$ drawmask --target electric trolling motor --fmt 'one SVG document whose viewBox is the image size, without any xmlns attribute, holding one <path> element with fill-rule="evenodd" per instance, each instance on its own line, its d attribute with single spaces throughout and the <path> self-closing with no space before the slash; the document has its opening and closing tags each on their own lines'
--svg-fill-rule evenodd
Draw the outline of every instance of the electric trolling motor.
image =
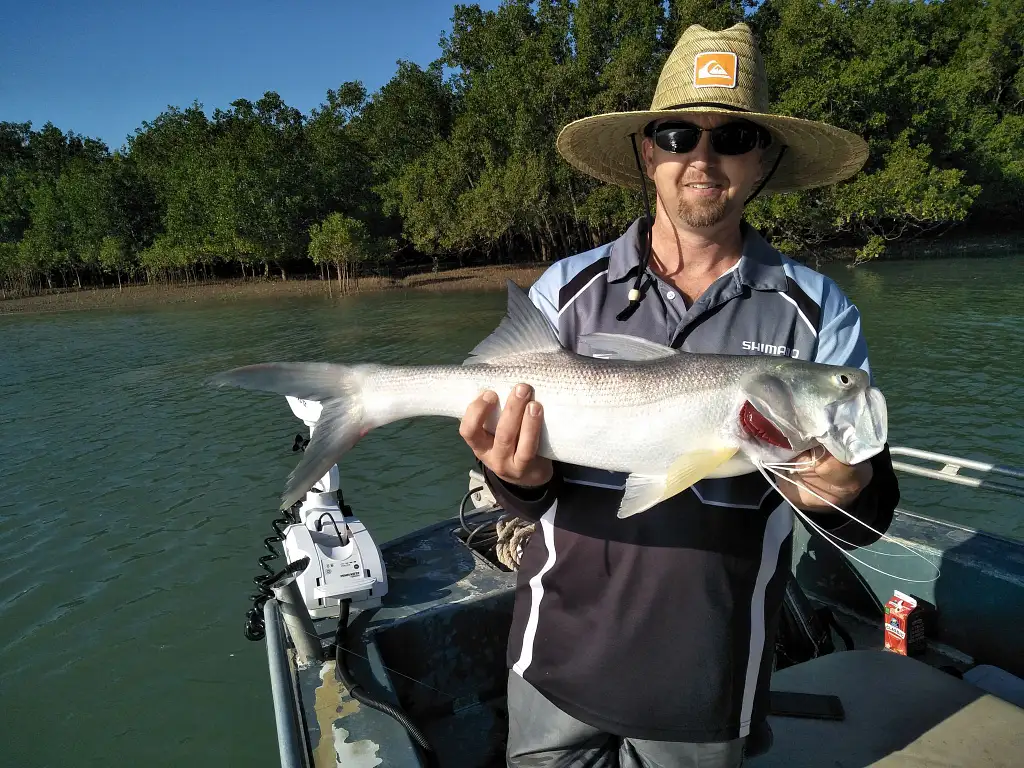
<svg viewBox="0 0 1024 768">
<path fill-rule="evenodd" d="M 377 608 L 388 589 L 386 570 L 379 548 L 360 520 L 353 516 L 350 509 L 339 504 L 340 476 L 338 466 L 334 465 L 308 492 L 296 515 L 298 522 L 284 528 L 283 544 L 286 561 L 293 562 L 308 556 L 310 564 L 296 576 L 297 585 L 310 615 L 315 618 L 340 617 L 342 600 L 349 600 L 353 608 Z M 286 396 L 293 413 L 309 427 L 311 439 L 322 410 L 320 402 Z"/>
</svg>

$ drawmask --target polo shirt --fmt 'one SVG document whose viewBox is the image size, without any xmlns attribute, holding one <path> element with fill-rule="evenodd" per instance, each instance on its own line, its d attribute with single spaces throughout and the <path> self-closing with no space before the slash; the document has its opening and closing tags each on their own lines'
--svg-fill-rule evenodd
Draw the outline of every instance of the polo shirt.
<svg viewBox="0 0 1024 768">
<path fill-rule="evenodd" d="M 508 666 L 569 715 L 612 734 L 640 739 L 701 742 L 742 738 L 766 718 L 776 629 L 792 555 L 793 510 L 759 473 L 705 480 L 639 514 L 620 520 L 616 514 L 626 475 L 556 462 L 554 479 L 541 490 L 508 485 L 486 470 L 487 481 L 504 509 L 538 523 L 521 558 L 507 657 Z M 742 257 L 689 307 L 673 286 L 648 269 L 642 278 L 642 302 L 628 319 L 618 321 L 639 268 L 641 220 L 637 220 L 615 241 L 559 261 L 548 268 L 530 290 L 531 301 L 544 312 L 564 347 L 579 352 L 578 337 L 595 332 L 626 334 L 694 353 L 786 355 L 805 360 L 870 369 L 858 310 L 832 280 L 780 254 L 744 222 Z M 872 459 L 875 476 L 849 512 L 881 532 L 888 527 L 900 494 L 887 449 Z M 878 536 L 843 515 L 810 515 L 819 525 L 857 547 L 871 544 Z"/>
</svg>

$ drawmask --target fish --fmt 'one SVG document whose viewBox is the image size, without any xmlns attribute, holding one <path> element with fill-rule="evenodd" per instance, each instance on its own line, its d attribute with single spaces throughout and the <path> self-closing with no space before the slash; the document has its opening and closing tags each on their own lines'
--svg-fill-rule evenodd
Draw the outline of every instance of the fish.
<svg viewBox="0 0 1024 768">
<path fill-rule="evenodd" d="M 242 366 L 212 376 L 210 384 L 274 393 L 322 403 L 321 414 L 300 462 L 288 477 L 280 508 L 289 508 L 373 429 L 418 415 L 462 418 L 468 405 L 487 389 L 499 394 L 499 409 L 493 409 L 484 428 L 493 433 L 500 412 L 517 383 L 529 383 L 544 410 L 538 453 L 550 460 L 628 474 L 617 514 L 621 519 L 638 514 L 708 478 L 731 477 L 786 463 L 810 448 L 821 445 L 844 464 L 858 464 L 883 450 L 888 435 L 885 397 L 861 368 L 828 365 L 781 356 L 691 353 L 630 335 L 600 333 L 580 335 L 575 351 L 562 345 L 546 316 L 519 286 L 509 279 L 506 313 L 495 330 L 472 349 L 461 365 L 396 366 L 372 363 L 278 362 Z"/>
</svg>

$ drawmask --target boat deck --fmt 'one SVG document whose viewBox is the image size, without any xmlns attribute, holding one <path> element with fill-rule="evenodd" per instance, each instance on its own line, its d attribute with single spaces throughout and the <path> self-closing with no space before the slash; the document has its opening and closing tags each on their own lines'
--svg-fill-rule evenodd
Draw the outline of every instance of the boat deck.
<svg viewBox="0 0 1024 768">
<path fill-rule="evenodd" d="M 506 680 L 505 647 L 510 623 L 516 574 L 467 546 L 457 518 L 437 524 L 388 544 L 383 550 L 390 588 L 381 608 L 352 613 L 347 643 L 352 650 L 350 669 L 356 681 L 375 697 L 401 706 L 436 749 L 439 766 L 504 766 L 504 745 L 507 728 L 504 694 Z M 394 719 L 353 699 L 347 689 L 335 678 L 334 659 L 298 671 L 297 679 L 309 749 L 317 766 L 415 766 L 424 765 L 406 730 Z M 849 657 L 882 649 L 883 627 L 831 604 L 841 624 L 852 634 L 856 650 L 851 654 L 840 652 L 830 655 Z M 967 669 L 973 659 L 933 642 L 917 667 Z M 314 622 L 323 647 L 332 653 L 337 620 L 324 619 Z M 776 765 L 789 753 L 777 746 L 751 763 L 761 768 Z M 779 681 L 803 679 L 805 664 L 775 673 Z M 935 672 L 957 687 L 969 685 L 950 674 Z M 789 717 L 779 728 L 785 732 L 795 720 Z M 869 655 L 912 661 L 886 653 Z M 879 691 L 878 703 L 885 701 L 884 692 Z M 816 721 L 816 727 L 837 726 Z M 473 518 L 476 525 L 487 518 Z"/>
<path fill-rule="evenodd" d="M 390 588 L 381 608 L 352 613 L 348 638 L 351 675 L 375 697 L 401 706 L 436 748 L 442 766 L 470 766 L 503 765 L 503 746 L 506 732 L 504 692 L 506 678 L 505 645 L 510 623 L 516 574 L 465 546 L 457 534 L 461 530 L 458 519 L 441 523 L 389 543 L 383 550 Z M 344 766 L 412 766 L 420 764 L 409 736 L 394 719 L 354 700 L 334 675 L 334 660 L 298 671 L 298 684 L 311 748 L 317 766 L 338 764 Z M 332 646 L 337 622 L 333 618 L 314 621 L 323 646 Z"/>
</svg>

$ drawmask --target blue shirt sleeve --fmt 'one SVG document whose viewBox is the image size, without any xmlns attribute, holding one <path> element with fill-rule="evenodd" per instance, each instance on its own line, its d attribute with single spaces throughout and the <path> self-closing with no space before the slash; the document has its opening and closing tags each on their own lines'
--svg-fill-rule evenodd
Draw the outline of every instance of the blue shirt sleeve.
<svg viewBox="0 0 1024 768">
<path fill-rule="evenodd" d="M 871 375 L 866 339 L 863 334 L 860 314 L 857 308 L 833 282 L 827 280 L 823 289 L 822 314 L 814 361 L 820 363 L 861 368 Z"/>
<path fill-rule="evenodd" d="M 555 331 L 558 332 L 558 325 L 557 292 L 558 286 L 551 278 L 555 276 L 550 267 L 533 285 L 528 292 L 531 300 L 545 315 Z"/>
</svg>

